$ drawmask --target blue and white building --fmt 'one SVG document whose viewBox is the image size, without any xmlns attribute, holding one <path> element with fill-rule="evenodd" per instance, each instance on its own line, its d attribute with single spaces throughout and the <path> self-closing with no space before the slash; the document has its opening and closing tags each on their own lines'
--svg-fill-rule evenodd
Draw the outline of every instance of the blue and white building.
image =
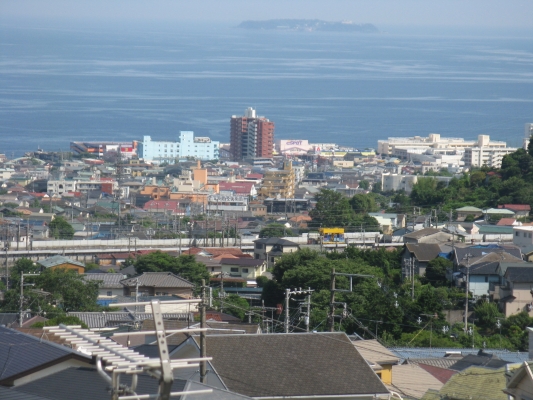
<svg viewBox="0 0 533 400">
<path fill-rule="evenodd" d="M 181 131 L 177 141 L 153 141 L 150 136 L 144 136 L 143 141 L 138 143 L 138 151 L 139 157 L 147 161 L 153 162 L 157 164 L 165 162 L 174 163 L 178 160 L 190 157 L 202 160 L 214 160 L 219 158 L 219 141 L 213 141 L 207 137 L 194 137 L 194 132 L 190 131 Z"/>
</svg>

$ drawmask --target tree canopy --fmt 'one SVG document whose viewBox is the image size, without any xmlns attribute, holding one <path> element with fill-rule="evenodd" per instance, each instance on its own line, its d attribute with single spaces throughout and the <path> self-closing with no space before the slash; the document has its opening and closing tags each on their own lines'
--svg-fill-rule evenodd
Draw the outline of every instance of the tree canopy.
<svg viewBox="0 0 533 400">
<path fill-rule="evenodd" d="M 64 217 L 58 216 L 53 219 L 49 224 L 50 234 L 56 239 L 72 239 L 74 235 L 74 229 L 68 222 Z"/>
<path fill-rule="evenodd" d="M 292 236 L 293 232 L 284 225 L 277 223 L 273 223 L 267 225 L 260 230 L 259 236 L 260 238 L 279 237 Z"/>
</svg>

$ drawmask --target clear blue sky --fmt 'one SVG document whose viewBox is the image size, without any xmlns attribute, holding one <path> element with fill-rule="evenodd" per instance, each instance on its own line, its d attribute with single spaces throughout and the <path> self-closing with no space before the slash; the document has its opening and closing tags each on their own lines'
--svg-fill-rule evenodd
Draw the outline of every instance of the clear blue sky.
<svg viewBox="0 0 533 400">
<path fill-rule="evenodd" d="M 236 22 L 249 19 L 256 20 L 279 18 L 315 18 L 334 21 L 343 20 L 350 20 L 356 23 L 373 23 L 379 27 L 394 26 L 475 27 L 514 28 L 532 28 L 533 0 L 327 0 L 149 0 L 92 0 L 88 1 L 68 0 L 0 0 L 0 22 L 7 23 L 11 20 L 23 18 L 38 19 L 44 21 L 54 19 L 120 21 L 133 20 L 150 22 L 157 21 L 219 21 Z"/>
</svg>

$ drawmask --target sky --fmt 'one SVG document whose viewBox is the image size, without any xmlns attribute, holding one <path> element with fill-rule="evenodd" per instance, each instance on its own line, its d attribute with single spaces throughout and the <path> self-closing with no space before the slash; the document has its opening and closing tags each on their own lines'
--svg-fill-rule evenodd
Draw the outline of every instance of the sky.
<svg viewBox="0 0 533 400">
<path fill-rule="evenodd" d="M 533 0 L 280 0 L 93 0 L 87 1 L 65 0 L 0 0 L 0 23 L 6 23 L 22 19 L 31 19 L 45 22 L 57 19 L 80 20 L 110 22 L 114 21 L 129 22 L 142 21 L 146 22 L 169 21 L 209 22 L 214 21 L 237 23 L 243 20 L 261 20 L 279 18 L 314 18 L 331 21 L 350 20 L 354 23 L 372 23 L 379 27 L 394 26 L 471 27 L 489 27 L 498 29 L 515 28 L 532 28 Z"/>
</svg>

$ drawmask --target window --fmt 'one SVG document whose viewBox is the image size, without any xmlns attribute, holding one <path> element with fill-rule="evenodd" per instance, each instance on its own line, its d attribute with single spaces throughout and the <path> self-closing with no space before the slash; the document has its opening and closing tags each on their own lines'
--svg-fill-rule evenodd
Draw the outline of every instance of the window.
<svg viewBox="0 0 533 400">
<path fill-rule="evenodd" d="M 519 232 L 515 232 L 515 236 L 519 237 L 517 236 L 519 236 Z"/>
<path fill-rule="evenodd" d="M 233 273 L 237 272 L 237 273 L 239 272 L 239 268 L 237 267 L 231 267 L 230 272 L 234 272 Z"/>
<path fill-rule="evenodd" d="M 248 268 L 242 268 L 242 272 L 244 273 L 248 273 L 249 272 Z"/>
<path fill-rule="evenodd" d="M 528 235 L 529 238 L 532 238 L 532 234 L 531 231 Z"/>
<path fill-rule="evenodd" d="M 112 291 L 107 291 L 107 296 L 112 296 Z"/>
<path fill-rule="evenodd" d="M 214 272 L 215 271 L 215 267 L 211 267 L 211 272 Z"/>
</svg>

